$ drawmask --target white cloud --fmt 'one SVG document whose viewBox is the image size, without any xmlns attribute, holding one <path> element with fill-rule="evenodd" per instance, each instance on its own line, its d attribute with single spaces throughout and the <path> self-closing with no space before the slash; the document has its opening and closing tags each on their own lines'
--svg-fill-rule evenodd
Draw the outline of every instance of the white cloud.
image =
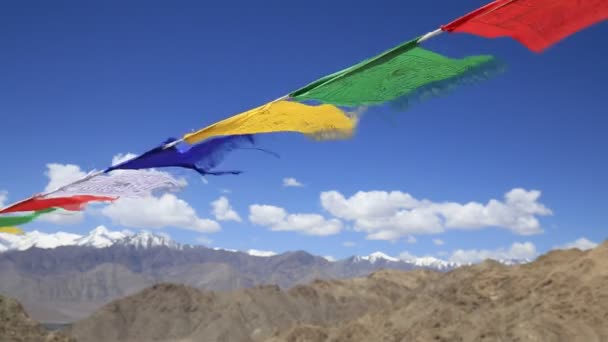
<svg viewBox="0 0 608 342">
<path fill-rule="evenodd" d="M 70 164 L 49 163 L 44 174 L 48 177 L 49 181 L 45 188 L 44 192 L 51 191 L 80 179 L 88 175 L 78 165 Z M 82 222 L 85 216 L 85 211 L 77 211 L 79 212 L 58 210 L 54 212 L 40 216 L 39 220 L 48 222 L 59 225 L 74 224 Z M 132 158 L 137 156 L 131 153 L 119 154 L 113 157 L 112 162 L 112 166 L 118 163 Z M 138 172 L 130 170 L 119 170 L 118 172 Z M 184 179 L 179 180 L 184 186 L 187 184 Z M 161 171 L 148 170 L 145 172 L 159 172 Z"/>
<path fill-rule="evenodd" d="M 134 158 L 138 156 L 137 155 L 129 152 L 124 154 L 120 153 L 113 156 L 111 165 L 114 166 L 118 164 L 122 163 L 126 161 Z"/>
<path fill-rule="evenodd" d="M 294 231 L 309 235 L 325 236 L 339 233 L 342 228 L 342 221 L 335 219 L 326 220 L 323 216 L 316 214 L 289 214 L 282 208 L 269 205 L 262 205 L 254 204 L 249 207 L 250 211 L 249 220 L 255 224 L 268 227 L 274 231 Z"/>
<path fill-rule="evenodd" d="M 445 244 L 445 242 L 443 240 L 439 239 L 433 239 L 433 243 L 438 246 L 441 246 Z"/>
<path fill-rule="evenodd" d="M 359 192 L 347 199 L 340 193 L 336 191 L 321 192 L 321 202 L 323 207 L 333 215 L 344 219 L 355 220 L 362 218 L 388 217 L 394 214 L 396 210 L 404 208 L 408 209 L 412 209 L 418 206 L 418 201 L 408 194 L 395 191 L 389 192 L 379 191 Z"/>
<path fill-rule="evenodd" d="M 591 241 L 584 237 L 581 237 L 581 238 L 563 245 L 554 247 L 554 249 L 568 249 L 577 248 L 581 250 L 586 250 L 590 249 L 595 248 L 598 244 L 592 241 Z"/>
<path fill-rule="evenodd" d="M 417 243 L 417 239 L 413 236 L 411 236 L 411 235 L 407 237 L 406 242 L 410 244 L 414 244 Z"/>
<path fill-rule="evenodd" d="M 344 247 L 352 247 L 356 246 L 356 243 L 351 241 L 346 241 L 342 243 Z"/>
<path fill-rule="evenodd" d="M 248 251 L 247 249 L 247 254 L 254 256 L 263 257 L 268 257 L 272 256 L 277 255 L 277 253 L 272 251 L 268 251 L 253 249 L 249 249 Z"/>
<path fill-rule="evenodd" d="M 195 241 L 203 245 L 209 246 L 210 245 L 213 243 L 213 240 L 205 236 L 200 236 L 196 238 Z"/>
<path fill-rule="evenodd" d="M 220 224 L 213 220 L 199 218 L 195 211 L 188 203 L 172 194 L 166 193 L 159 197 L 129 198 L 121 198 L 101 210 L 102 214 L 112 219 L 115 223 L 126 227 L 159 229 L 165 227 L 173 227 L 197 231 L 207 233 L 216 232 L 221 230 Z"/>
<path fill-rule="evenodd" d="M 222 195 L 221 197 L 211 203 L 213 209 L 213 213 L 216 219 L 220 221 L 234 221 L 241 222 L 241 219 L 239 215 L 231 206 L 228 199 Z"/>
<path fill-rule="evenodd" d="M 225 194 L 229 194 L 233 192 L 229 189 L 221 189 L 220 192 Z"/>
<path fill-rule="evenodd" d="M 249 220 L 253 223 L 258 225 L 267 226 L 272 226 L 277 225 L 284 221 L 287 215 L 286 211 L 282 208 L 274 206 L 268 205 L 252 205 L 249 207 L 250 211 Z"/>
<path fill-rule="evenodd" d="M 0 193 L 0 208 L 3 208 L 5 206 L 8 199 L 8 192 L 4 190 L 1 190 Z"/>
<path fill-rule="evenodd" d="M 463 204 L 452 202 L 434 202 L 427 200 L 418 200 L 409 194 L 396 191 L 388 192 L 380 191 L 358 192 L 349 198 L 336 191 L 322 192 L 320 196 L 322 207 L 337 218 L 354 221 L 354 230 L 367 233 L 367 239 L 378 240 L 394 240 L 407 236 L 418 234 L 435 234 L 443 232 L 447 229 L 463 229 L 467 230 L 480 229 L 488 227 L 498 227 L 507 229 L 516 234 L 523 235 L 537 234 L 542 232 L 537 216 L 552 215 L 551 211 L 538 201 L 541 191 L 516 188 L 506 193 L 503 201 L 492 199 L 486 204 L 471 202 Z"/>
<path fill-rule="evenodd" d="M 43 221 L 58 225 L 72 225 L 80 223 L 84 220 L 85 213 L 81 211 L 67 211 L 60 209 L 53 212 L 39 216 L 38 221 Z"/>
<path fill-rule="evenodd" d="M 541 192 L 537 190 L 526 191 L 525 189 L 516 188 L 506 193 L 504 202 L 491 199 L 485 206 L 479 203 L 471 202 L 464 205 L 455 203 L 446 203 L 438 204 L 438 209 L 445 218 L 447 227 L 453 228 L 476 229 L 490 226 L 507 228 L 517 234 L 524 235 L 540 234 L 542 230 L 536 216 L 544 216 L 552 214 L 551 210 L 547 208 L 542 204 L 538 202 Z"/>
<path fill-rule="evenodd" d="M 102 209 L 101 213 L 126 226 L 142 228 L 157 228 L 161 226 L 174 226 L 201 231 L 216 231 L 220 229 L 219 224 L 215 221 L 198 218 L 191 207 L 185 202 L 172 195 L 168 197 L 153 197 L 128 199 L 122 198 Z M 50 179 L 44 191 L 50 191 L 73 182 L 86 176 L 86 172 L 82 171 L 78 165 L 70 164 L 48 163 L 45 175 Z M 59 224 L 75 224 L 83 221 L 86 211 L 76 212 L 57 211 L 40 216 L 39 220 Z M 132 153 L 116 154 L 112 159 L 112 166 L 138 156 Z M 112 173 L 127 173 L 132 172 L 159 173 L 168 174 L 167 172 L 150 169 L 144 170 L 117 170 Z M 182 186 L 186 186 L 187 182 L 183 177 L 176 181 Z"/>
<path fill-rule="evenodd" d="M 68 184 L 86 176 L 86 172 L 82 171 L 78 165 L 70 164 L 66 164 L 50 163 L 46 165 L 48 170 L 44 174 L 49 178 L 49 182 L 45 188 L 45 192 L 51 191 L 55 189 Z"/>
<path fill-rule="evenodd" d="M 290 177 L 283 179 L 283 186 L 286 187 L 301 187 L 304 185 L 294 178 Z"/>
<path fill-rule="evenodd" d="M 329 255 L 327 256 L 322 257 L 325 258 L 327 261 L 331 262 L 335 262 L 337 259 L 334 257 Z"/>
<path fill-rule="evenodd" d="M 45 188 L 44 192 L 52 191 L 60 187 L 85 177 L 87 173 L 81 170 L 79 166 L 72 164 L 49 163 L 46 166 L 45 176 L 49 179 L 49 181 Z M 42 215 L 37 220 L 48 222 L 59 225 L 69 225 L 81 223 L 84 219 L 84 212 L 80 211 L 77 212 L 73 211 L 56 210 L 54 212 Z"/>
<path fill-rule="evenodd" d="M 536 247 L 533 243 L 529 242 L 520 243 L 516 242 L 511 245 L 508 249 L 501 248 L 493 250 L 478 250 L 474 249 L 468 250 L 464 250 L 460 249 L 453 252 L 449 260 L 453 262 L 464 263 L 462 264 L 479 262 L 486 259 L 503 260 L 508 260 L 512 259 L 519 260 L 534 259 L 537 255 Z"/>
</svg>

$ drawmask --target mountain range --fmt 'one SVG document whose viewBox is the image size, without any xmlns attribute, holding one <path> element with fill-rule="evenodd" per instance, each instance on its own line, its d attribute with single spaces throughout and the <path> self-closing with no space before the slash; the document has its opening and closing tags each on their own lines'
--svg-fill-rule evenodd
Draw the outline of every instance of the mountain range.
<svg viewBox="0 0 608 342">
<path fill-rule="evenodd" d="M 171 248 L 179 249 L 180 245 L 169 238 L 165 236 L 151 233 L 146 231 L 142 231 L 137 234 L 129 231 L 111 231 L 103 226 L 99 226 L 92 230 L 85 236 L 71 233 L 59 232 L 49 234 L 37 231 L 33 231 L 20 235 L 0 233 L 0 252 L 15 250 L 23 251 L 35 247 L 45 249 L 50 249 L 65 246 L 86 246 L 98 248 L 103 248 L 118 244 L 145 248 L 149 247 L 164 246 Z"/>
<path fill-rule="evenodd" d="M 449 271 L 461 265 L 434 258 L 423 258 L 404 260 L 397 259 L 380 252 L 333 261 L 301 251 L 293 251 L 275 255 L 269 252 L 250 250 L 245 252 L 180 244 L 165 236 L 144 231 L 136 233 L 127 231 L 115 232 L 100 226 L 84 236 L 60 232 L 49 234 L 34 231 L 20 236 L 0 233 L 0 245 L 4 252 L 0 253 L 0 294 L 18 299 L 33 319 L 48 323 L 62 323 L 84 318 L 108 302 L 137 292 L 154 284 L 169 282 L 201 289 L 223 292 L 263 285 L 276 285 L 280 288 L 289 288 L 318 279 L 341 279 L 364 276 L 381 269 L 409 270 L 422 269 Z"/>
<path fill-rule="evenodd" d="M 179 244 L 164 234 L 154 234 L 147 231 L 142 231 L 135 233 L 127 230 L 121 231 L 110 231 L 104 226 L 99 226 L 83 236 L 77 234 L 61 232 L 51 233 L 45 233 L 37 231 L 28 232 L 23 235 L 0 233 L 0 253 L 13 250 L 24 251 L 32 248 L 51 249 L 64 246 L 82 246 L 98 248 L 104 248 L 116 245 L 129 246 L 140 248 L 165 247 L 178 250 L 186 248 L 194 248 L 199 246 Z M 354 256 L 350 257 L 350 262 L 368 262 L 373 264 L 380 262 L 384 264 L 389 263 L 404 263 L 419 267 L 425 267 L 440 270 L 449 270 L 464 265 L 460 263 L 452 262 L 428 256 L 424 257 L 402 259 L 389 256 L 382 252 L 378 251 L 366 256 Z M 275 257 L 277 253 L 252 249 L 241 251 L 216 247 L 212 249 L 236 253 L 240 252 L 259 257 Z M 505 264 L 527 262 L 531 260 L 497 260 Z M 332 262 L 336 260 L 327 260 Z"/>
<path fill-rule="evenodd" d="M 380 270 L 363 277 L 339 280 L 319 280 L 285 289 L 270 285 L 225 292 L 213 292 L 182 285 L 164 283 L 155 285 L 130 296 L 109 303 L 89 317 L 71 325 L 63 332 L 83 342 L 120 341 L 220 341 L 268 342 L 297 341 L 543 341 L 608 341 L 608 240 L 593 249 L 584 251 L 576 249 L 551 251 L 530 263 L 508 266 L 491 260 L 445 272 L 425 270 L 400 271 L 396 270 Z"/>
</svg>

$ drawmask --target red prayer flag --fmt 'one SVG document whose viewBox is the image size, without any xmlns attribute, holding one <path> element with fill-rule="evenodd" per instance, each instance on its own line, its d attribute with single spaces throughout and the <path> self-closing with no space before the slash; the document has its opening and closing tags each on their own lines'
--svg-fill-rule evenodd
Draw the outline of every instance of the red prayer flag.
<svg viewBox="0 0 608 342">
<path fill-rule="evenodd" d="M 20 212 L 27 211 L 37 211 L 50 208 L 62 208 L 71 211 L 77 211 L 82 210 L 87 203 L 95 201 L 113 201 L 117 199 L 116 197 L 97 196 L 89 195 L 78 195 L 76 196 L 66 197 L 44 198 L 37 196 L 17 203 L 7 208 L 0 210 L 0 213 Z"/>
<path fill-rule="evenodd" d="M 572 34 L 594 24 L 608 19 L 608 0 L 496 0 L 448 24 L 441 27 L 443 31 L 454 32 L 463 32 L 490 38 L 509 36 L 518 41 L 533 51 L 540 52 L 559 41 Z"/>
</svg>

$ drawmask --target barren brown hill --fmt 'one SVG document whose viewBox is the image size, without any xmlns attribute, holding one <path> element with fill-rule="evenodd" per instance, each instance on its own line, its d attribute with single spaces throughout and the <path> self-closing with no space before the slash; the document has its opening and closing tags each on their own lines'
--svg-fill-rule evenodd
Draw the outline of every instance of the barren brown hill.
<svg viewBox="0 0 608 342">
<path fill-rule="evenodd" d="M 428 278 L 437 278 L 438 274 L 430 271 L 413 271 L 401 274 L 389 274 L 385 277 L 372 277 L 372 281 L 362 277 L 345 281 L 336 280 L 330 281 L 318 280 L 308 285 L 298 285 L 284 292 L 277 286 L 264 286 L 231 292 L 208 292 L 182 285 L 164 284 L 156 285 L 137 294 L 111 303 L 89 318 L 76 323 L 70 331 L 80 341 L 196 341 L 206 340 L 211 341 L 258 341 L 267 338 L 299 321 L 317 323 L 342 321 L 356 318 L 368 312 L 390 306 L 393 300 L 418 287 Z"/>
<path fill-rule="evenodd" d="M 207 292 L 184 286 L 165 284 L 152 287 L 132 296 L 110 303 L 91 317 L 75 324 L 70 332 L 81 341 L 367 341 L 608 341 L 608 241 L 593 250 L 584 252 L 577 250 L 553 251 L 526 265 L 506 266 L 490 261 L 444 273 L 425 271 L 380 271 L 364 278 L 337 281 L 316 281 L 308 285 L 300 285 L 286 291 L 270 286 L 225 293 Z"/>
<path fill-rule="evenodd" d="M 288 288 L 300 284 L 306 284 L 316 279 L 339 279 L 365 276 L 374 271 L 384 268 L 407 270 L 424 267 L 407 262 L 379 259 L 371 261 L 353 257 L 330 263 L 324 258 L 301 251 L 292 251 L 270 257 L 251 256 L 245 253 L 211 249 L 199 246 L 190 246 L 179 249 L 162 246 L 142 248 L 123 245 L 113 245 L 105 248 L 96 248 L 88 246 L 64 246 L 52 249 L 31 248 L 24 251 L 11 251 L 0 254 L 0 294 L 19 300 L 31 317 L 45 323 L 63 323 L 76 321 L 88 317 L 107 303 L 136 293 L 155 284 L 170 282 L 207 290 L 225 292 L 262 285 L 275 284 L 282 288 Z M 456 265 L 442 265 L 449 268 Z"/>
<path fill-rule="evenodd" d="M 19 302 L 8 297 L 0 296 L 0 341 L 7 342 L 35 341 L 54 342 L 66 342 L 74 340 L 56 332 L 50 332 L 45 329 L 38 323 L 30 319 Z"/>
<path fill-rule="evenodd" d="M 384 312 L 371 312 L 357 319 L 337 325 L 322 325 L 298 324 L 270 341 L 506 341 L 608 341 L 608 240 L 593 250 L 583 252 L 579 250 L 553 251 L 528 264 L 508 267 L 489 260 L 481 264 L 452 271 L 431 282 L 418 292 L 405 293 L 391 309 Z"/>
</svg>

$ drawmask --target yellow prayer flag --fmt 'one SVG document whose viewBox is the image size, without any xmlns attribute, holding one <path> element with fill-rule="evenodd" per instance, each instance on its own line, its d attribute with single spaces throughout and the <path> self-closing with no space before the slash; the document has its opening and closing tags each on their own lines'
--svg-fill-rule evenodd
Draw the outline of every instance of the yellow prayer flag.
<svg viewBox="0 0 608 342">
<path fill-rule="evenodd" d="M 356 117 L 351 117 L 337 107 L 329 104 L 315 105 L 308 105 L 291 101 L 282 100 L 272 102 L 231 117 L 211 125 L 196 132 L 183 135 L 184 140 L 190 144 L 196 143 L 206 139 L 218 136 L 281 132 L 297 132 L 323 139 L 336 139 L 350 137 L 357 123 Z"/>
<path fill-rule="evenodd" d="M 24 234 L 24 231 L 21 229 L 17 227 L 0 227 L 0 233 L 5 233 L 9 234 L 22 235 Z"/>
</svg>

